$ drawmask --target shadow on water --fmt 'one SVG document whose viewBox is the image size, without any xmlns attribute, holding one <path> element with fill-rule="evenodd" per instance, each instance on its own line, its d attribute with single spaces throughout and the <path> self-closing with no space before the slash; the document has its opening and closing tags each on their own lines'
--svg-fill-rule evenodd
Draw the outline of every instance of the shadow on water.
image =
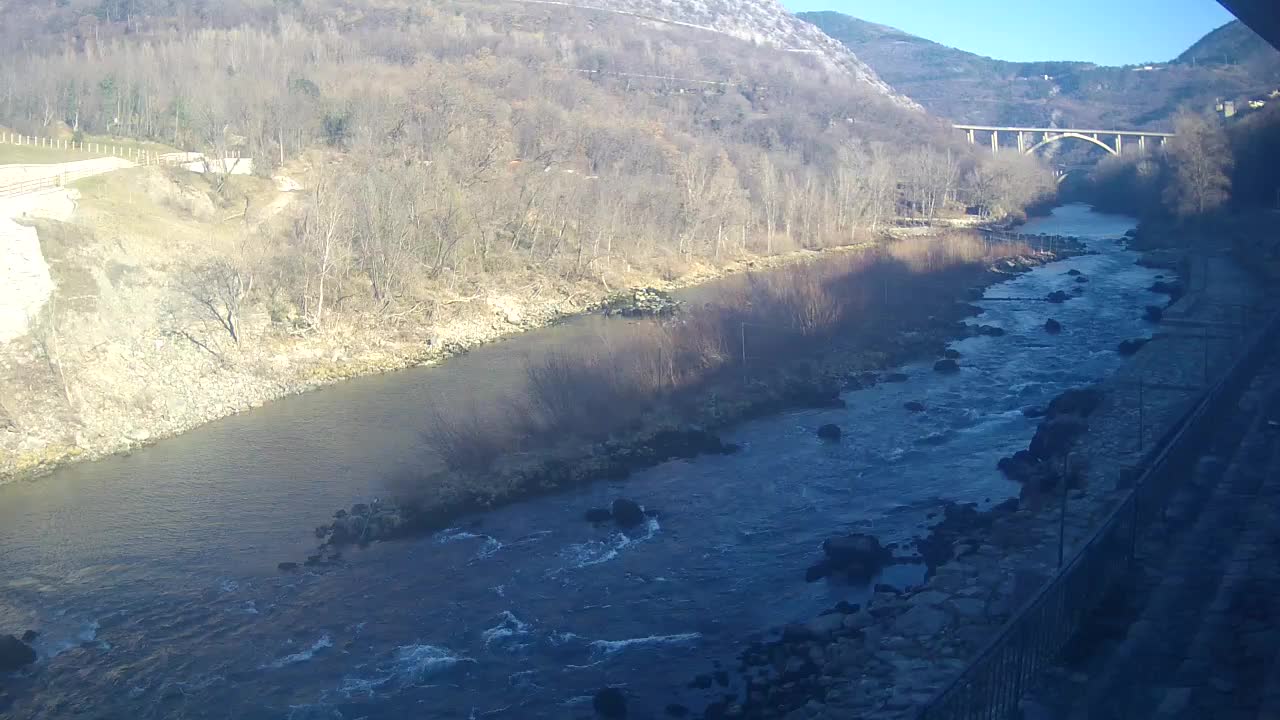
<svg viewBox="0 0 1280 720">
<path fill-rule="evenodd" d="M 622 684 L 660 708 L 712 661 L 729 662 L 748 638 L 866 593 L 865 588 L 802 581 L 822 539 L 836 532 L 868 531 L 891 543 L 920 535 L 940 500 L 998 503 L 1018 490 L 995 470 L 996 459 L 1026 445 L 1035 427 L 1021 409 L 1044 404 L 1063 389 L 1102 378 L 1122 362 L 1113 349 L 1120 340 L 1139 333 L 1153 273 L 1114 242 L 1134 221 L 1068 205 L 1024 230 L 1082 236 L 1097 252 L 1035 270 L 992 289 L 992 296 L 1038 296 L 1073 285 L 1066 271 L 1077 268 L 1091 279 L 1084 296 L 1060 305 L 987 302 L 980 322 L 1006 328 L 1008 335 L 960 340 L 962 372 L 943 377 L 923 363 L 904 368 L 910 379 L 849 394 L 845 409 L 795 412 L 742 424 L 726 435 L 742 452 L 663 464 L 620 482 L 607 482 L 493 511 L 428 538 L 349 551 L 342 566 L 317 573 L 278 575 L 273 566 L 310 546 L 306 524 L 384 491 L 382 481 L 428 464 L 418 433 L 428 399 L 438 392 L 483 401 L 519 372 L 513 359 L 592 332 L 594 320 L 575 321 L 476 351 L 439 367 L 353 381 L 222 421 L 125 457 L 65 469 L 38 482 L 0 488 L 0 629 L 40 629 L 36 670 L 14 682 L 16 718 L 70 715 L 152 717 L 570 717 L 590 714 L 590 693 L 606 684 Z M 624 493 L 657 513 L 646 525 L 627 531 L 585 523 L 582 512 Z M 843 443 L 820 443 L 813 431 L 828 422 L 846 429 Z M 919 581 L 918 567 L 905 565 L 887 580 L 902 585 Z M 1041 330 L 1050 314 L 1066 327 L 1057 337 Z M 921 402 L 925 412 L 905 411 L 907 401 Z"/>
</svg>

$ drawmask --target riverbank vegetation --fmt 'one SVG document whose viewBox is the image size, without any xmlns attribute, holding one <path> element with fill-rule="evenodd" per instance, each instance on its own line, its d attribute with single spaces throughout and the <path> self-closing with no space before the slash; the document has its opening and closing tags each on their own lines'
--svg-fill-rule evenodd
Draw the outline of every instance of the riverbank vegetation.
<svg viewBox="0 0 1280 720">
<path fill-rule="evenodd" d="M 734 277 L 715 284 L 713 298 L 689 307 L 675 317 L 609 322 L 599 327 L 594 337 L 526 360 L 524 384 L 487 408 L 456 406 L 432 413 L 426 438 L 454 477 L 434 476 L 404 490 L 432 505 L 462 477 L 473 490 L 491 486 L 483 477 L 503 472 L 503 456 L 532 452 L 536 461 L 561 454 L 573 455 L 594 444 L 610 442 L 623 446 L 662 430 L 715 427 L 770 409 L 836 402 L 837 392 L 861 372 L 880 369 L 923 352 L 940 352 L 943 343 L 959 330 L 954 323 L 966 312 L 955 302 L 997 259 L 1035 254 L 1022 244 L 992 244 L 975 233 L 956 233 L 938 237 L 921 237 L 765 272 Z"/>
<path fill-rule="evenodd" d="M 1230 121 L 1191 113 L 1180 114 L 1176 122 L 1177 137 L 1170 139 L 1165 148 L 1155 152 L 1108 158 L 1100 163 L 1081 192 L 1083 198 L 1105 210 L 1135 214 L 1142 218 L 1138 241 L 1149 248 L 1167 244 L 1234 248 L 1252 269 L 1280 279 L 1280 245 L 1274 240 L 1274 214 L 1280 204 L 1280 108 L 1267 108 Z"/>
</svg>

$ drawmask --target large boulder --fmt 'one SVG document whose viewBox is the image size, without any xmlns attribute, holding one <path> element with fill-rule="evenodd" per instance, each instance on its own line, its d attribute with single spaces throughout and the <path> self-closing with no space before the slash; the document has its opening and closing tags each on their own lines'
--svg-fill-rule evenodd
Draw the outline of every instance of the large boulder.
<svg viewBox="0 0 1280 720">
<path fill-rule="evenodd" d="M 1038 462 L 1029 450 L 1019 450 L 1013 456 L 1005 457 L 998 461 L 997 467 L 1011 480 L 1021 483 L 1026 483 L 1038 475 Z"/>
<path fill-rule="evenodd" d="M 1029 452 L 1036 460 L 1044 460 L 1064 454 L 1070 447 L 1078 436 L 1087 430 L 1087 425 L 1081 418 L 1071 415 L 1062 415 L 1042 422 L 1038 428 L 1029 446 Z"/>
<path fill-rule="evenodd" d="M 612 503 L 611 514 L 615 522 L 622 528 L 630 528 L 638 526 L 645 522 L 645 516 L 642 507 L 637 503 L 629 499 L 619 498 Z"/>
<path fill-rule="evenodd" d="M 1051 417 L 1067 414 L 1077 415 L 1083 417 L 1087 417 L 1099 406 L 1103 399 L 1105 393 L 1098 387 L 1085 387 L 1066 390 L 1052 400 L 1048 407 L 1047 414 Z"/>
<path fill-rule="evenodd" d="M 825 557 L 806 572 L 806 580 L 811 582 L 834 573 L 842 573 L 854 582 L 866 582 L 892 561 L 892 551 L 882 546 L 876 537 L 864 534 L 853 534 L 848 536 L 833 538 L 824 541 L 822 546 Z"/>
<path fill-rule="evenodd" d="M 1171 302 L 1174 302 L 1183 296 L 1185 290 L 1183 286 L 1180 282 L 1174 281 L 1157 280 L 1149 288 L 1151 292 L 1169 295 Z"/>
<path fill-rule="evenodd" d="M 945 358 L 957 360 L 961 358 L 961 353 L 956 350 L 949 348 L 945 350 L 943 354 Z"/>
<path fill-rule="evenodd" d="M 626 698 L 621 689 L 610 687 L 599 691 L 594 695 L 592 705 L 598 717 L 608 720 L 622 720 L 627 718 L 627 703 Z"/>
<path fill-rule="evenodd" d="M 1135 354 L 1146 344 L 1151 340 L 1148 338 L 1137 338 L 1121 341 L 1117 349 L 1120 355 L 1125 356 L 1131 356 Z"/>
<path fill-rule="evenodd" d="M 1045 331 L 1050 334 L 1060 334 L 1063 328 L 1060 322 L 1052 318 L 1050 318 L 1045 321 L 1044 327 Z"/>
<path fill-rule="evenodd" d="M 12 672 L 35 662 L 37 658 L 35 650 L 13 635 L 0 635 L 0 672 Z"/>
<path fill-rule="evenodd" d="M 986 325 L 980 325 L 975 328 L 975 333 L 981 336 L 1000 337 L 1005 335 L 1006 333 L 1005 329 L 996 326 Z"/>
<path fill-rule="evenodd" d="M 824 440 L 832 442 L 839 441 L 842 436 L 842 431 L 840 427 L 834 424 L 825 424 L 818 428 L 816 433 L 818 437 Z"/>
</svg>

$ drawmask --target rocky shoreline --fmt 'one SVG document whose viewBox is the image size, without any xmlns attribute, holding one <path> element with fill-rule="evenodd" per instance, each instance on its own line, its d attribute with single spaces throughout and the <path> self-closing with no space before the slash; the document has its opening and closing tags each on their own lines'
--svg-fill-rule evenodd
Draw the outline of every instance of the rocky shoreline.
<svg viewBox="0 0 1280 720">
<path fill-rule="evenodd" d="M 980 297 L 986 287 L 1083 251 L 1079 244 L 1060 237 L 1064 250 L 1006 258 L 988 266 L 979 266 L 956 283 L 953 301 L 928 318 L 924 327 L 900 328 L 891 336 L 883 337 L 874 349 L 837 348 L 798 370 L 781 373 L 771 382 L 755 382 L 731 395 L 720 395 L 699 404 L 702 415 L 693 422 L 642 430 L 628 437 L 593 445 L 575 454 L 528 458 L 515 465 L 502 467 L 488 487 L 499 487 L 499 492 L 474 490 L 446 502 L 399 501 L 380 504 L 375 512 L 367 503 L 337 510 L 332 520 L 315 529 L 320 544 L 306 562 L 316 566 L 340 561 L 343 546 L 418 536 L 444 528 L 460 516 L 586 484 L 598 479 L 618 479 L 674 458 L 693 458 L 700 454 L 733 452 L 736 448 L 723 442 L 716 433 L 736 423 L 794 409 L 843 406 L 840 394 L 886 382 L 902 382 L 907 376 L 893 369 L 910 361 L 940 356 L 934 371 L 945 373 L 959 369 L 958 352 L 945 353 L 945 344 L 967 336 L 1003 334 L 1000 328 L 963 322 L 983 312 L 962 298 Z M 298 567 L 294 560 L 281 563 L 287 569 Z"/>
<path fill-rule="evenodd" d="M 1054 573 L 1061 521 L 1068 558 L 1125 491 L 1124 444 L 1116 442 L 1119 428 L 1134 423 L 1123 394 L 1127 376 L 1135 372 L 1196 375 L 1199 364 L 1171 354 L 1137 352 L 1133 361 L 1099 386 L 1067 390 L 1048 406 L 1029 448 L 1001 461 L 1001 467 L 1024 487 L 1022 495 L 983 511 L 972 505 L 947 504 L 926 537 L 915 540 L 915 555 L 898 556 L 899 548 L 880 548 L 875 538 L 852 536 L 864 553 L 854 567 L 872 557 L 882 563 L 919 562 L 928 565 L 925 584 L 908 589 L 877 585 L 865 607 L 842 603 L 809 621 L 775 630 L 767 640 L 753 642 L 741 653 L 735 672 L 718 671 L 716 684 L 691 683 L 691 687 L 709 690 L 710 699 L 699 715 L 680 703 L 668 706 L 669 717 L 827 719 L 856 717 L 866 719 L 909 718 L 954 678 L 1024 602 Z M 1170 294 L 1170 310 L 1185 318 L 1213 310 L 1195 298 L 1184 299 L 1181 284 L 1169 283 L 1153 290 Z M 1175 423 L 1186 401 L 1166 399 L 1152 402 L 1146 412 L 1157 428 Z M 1183 264 L 1166 254 L 1145 260 L 1166 269 Z M 1087 459 L 1072 465 L 1062 462 L 1070 453 Z M 834 559 L 827 543 L 821 565 Z"/>
</svg>

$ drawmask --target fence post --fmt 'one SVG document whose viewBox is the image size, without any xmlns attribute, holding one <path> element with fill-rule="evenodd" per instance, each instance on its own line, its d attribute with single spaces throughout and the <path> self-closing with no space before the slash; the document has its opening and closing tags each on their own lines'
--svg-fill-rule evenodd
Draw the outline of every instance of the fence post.
<svg viewBox="0 0 1280 720">
<path fill-rule="evenodd" d="M 1206 390 L 1209 386 L 1209 334 L 1208 327 L 1206 324 L 1203 328 L 1203 383 Z"/>
<path fill-rule="evenodd" d="M 1065 529 L 1067 512 L 1069 473 L 1069 454 L 1063 456 L 1062 475 L 1061 483 L 1062 485 L 1062 492 L 1060 513 L 1059 534 L 1058 561 L 1058 568 L 1060 572 L 1064 564 L 1065 544 Z"/>
<path fill-rule="evenodd" d="M 1144 391 L 1144 375 L 1140 375 L 1138 381 L 1138 403 L 1139 407 L 1138 430 L 1138 448 L 1140 454 L 1144 449 L 1144 435 L 1145 429 L 1144 416 L 1145 412 Z"/>
</svg>

